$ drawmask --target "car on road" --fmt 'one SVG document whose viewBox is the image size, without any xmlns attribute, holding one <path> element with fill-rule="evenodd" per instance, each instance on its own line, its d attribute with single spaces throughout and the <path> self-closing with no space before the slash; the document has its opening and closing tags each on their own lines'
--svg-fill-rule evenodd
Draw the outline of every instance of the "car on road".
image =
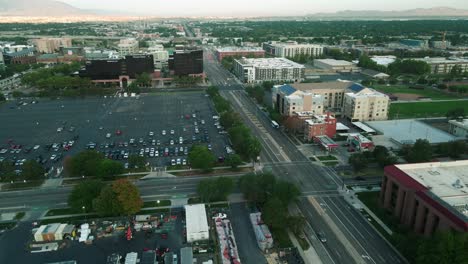
<svg viewBox="0 0 468 264">
<path fill-rule="evenodd" d="M 166 130 L 162 130 L 162 134 L 163 136 L 166 135 Z"/>
<path fill-rule="evenodd" d="M 59 133 L 63 131 L 63 127 L 59 127 L 58 129 L 57 127 L 57 132 Z"/>
<path fill-rule="evenodd" d="M 153 135 L 154 137 L 154 132 L 150 131 L 148 135 L 152 137 Z"/>
<path fill-rule="evenodd" d="M 205 120 L 201 120 L 201 124 L 204 125 L 205 125 Z"/>
<path fill-rule="evenodd" d="M 179 144 L 183 144 L 184 140 L 183 141 L 183 137 L 179 137 Z"/>
<path fill-rule="evenodd" d="M 318 233 L 317 231 L 317 238 L 323 243 L 327 242 L 327 241 L 326 237 L 323 231 L 319 231 Z"/>
<path fill-rule="evenodd" d="M 106 135 L 106 138 L 110 138 L 111 136 L 110 132 L 109 134 L 108 132 Z"/>
<path fill-rule="evenodd" d="M 174 130 L 170 130 L 170 134 L 173 135 L 175 134 L 175 131 Z"/>
</svg>

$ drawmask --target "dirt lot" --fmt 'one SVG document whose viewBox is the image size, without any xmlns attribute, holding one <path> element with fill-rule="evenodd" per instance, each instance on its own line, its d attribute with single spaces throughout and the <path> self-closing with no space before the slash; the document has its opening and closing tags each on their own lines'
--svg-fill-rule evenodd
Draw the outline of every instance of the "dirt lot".
<svg viewBox="0 0 468 264">
<path fill-rule="evenodd" d="M 417 94 L 413 94 L 399 93 L 393 93 L 393 95 L 399 98 L 397 99 L 403 101 L 414 100 L 418 100 L 421 96 Z"/>
</svg>

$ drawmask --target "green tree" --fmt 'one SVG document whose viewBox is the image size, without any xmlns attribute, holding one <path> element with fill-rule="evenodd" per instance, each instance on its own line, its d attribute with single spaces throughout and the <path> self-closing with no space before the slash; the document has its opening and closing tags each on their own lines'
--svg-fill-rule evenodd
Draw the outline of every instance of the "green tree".
<svg viewBox="0 0 468 264">
<path fill-rule="evenodd" d="M 137 187 L 127 179 L 120 179 L 113 182 L 112 185 L 112 189 L 116 195 L 117 200 L 118 200 L 121 206 L 122 213 L 126 215 L 132 215 L 140 211 L 143 205 L 143 202 L 140 196 L 140 193 Z"/>
<path fill-rule="evenodd" d="M 68 198 L 68 205 L 77 212 L 81 212 L 84 206 L 84 212 L 89 212 L 93 211 L 93 202 L 100 194 L 105 185 L 102 181 L 98 180 L 87 180 L 74 186 Z"/>
<path fill-rule="evenodd" d="M 128 159 L 129 168 L 144 168 L 146 163 L 146 159 L 145 157 L 141 157 L 138 155 L 130 155 Z"/>
<path fill-rule="evenodd" d="M 99 166 L 104 158 L 104 155 L 93 150 L 87 150 L 82 152 L 81 152 L 74 156 L 71 160 L 69 166 L 64 167 L 68 170 L 67 173 L 68 175 L 76 177 L 79 176 L 97 176 L 97 170 Z"/>
<path fill-rule="evenodd" d="M 306 223 L 306 219 L 302 216 L 298 215 L 294 216 L 289 216 L 287 219 L 287 225 L 291 231 L 295 234 L 300 234 L 303 230 Z"/>
<path fill-rule="evenodd" d="M 452 120 L 452 119 L 463 118 L 465 117 L 465 109 L 463 108 L 454 108 L 456 109 L 449 110 L 446 115 L 447 119 Z"/>
<path fill-rule="evenodd" d="M 197 193 L 200 198 L 201 202 L 208 202 L 223 201 L 227 200 L 228 195 L 233 191 L 234 187 L 234 182 L 231 178 L 225 177 L 218 177 L 220 178 L 205 179 L 199 182 L 197 186 Z"/>
<path fill-rule="evenodd" d="M 188 156 L 189 163 L 195 168 L 200 169 L 206 172 L 209 171 L 213 168 L 215 160 L 215 156 L 213 154 L 206 146 L 198 145 L 194 145 L 191 149 Z"/>
<path fill-rule="evenodd" d="M 416 254 L 416 264 L 435 264 L 468 263 L 468 236 L 466 233 L 444 232 L 434 234 L 431 238 L 421 238 Z"/>
<path fill-rule="evenodd" d="M 135 81 L 133 82 L 127 86 L 126 90 L 129 94 L 130 93 L 140 94 L 141 90 L 137 83 Z"/>
<path fill-rule="evenodd" d="M 465 141 L 461 140 L 456 140 L 458 141 L 453 141 L 439 144 L 438 149 L 438 151 L 440 154 L 448 156 L 452 158 L 458 158 L 467 151 L 468 147 Z"/>
<path fill-rule="evenodd" d="M 383 146 L 377 145 L 374 149 L 372 153 L 374 159 L 376 160 L 380 167 L 384 167 L 386 166 L 395 164 L 397 162 L 398 158 L 390 154 L 390 153 L 387 148 Z"/>
<path fill-rule="evenodd" d="M 423 162 L 427 162 L 431 160 L 432 156 L 432 147 L 427 139 L 418 139 L 415 143 L 409 150 L 409 151 L 405 157 L 405 159 L 409 162 L 414 163 Z"/>
<path fill-rule="evenodd" d="M 463 76 L 463 67 L 462 69 L 461 65 L 456 65 L 452 67 L 449 73 L 449 75 L 450 77 L 455 78 Z"/>
<path fill-rule="evenodd" d="M 92 206 L 95 212 L 101 216 L 112 216 L 121 215 L 123 210 L 119 200 L 118 201 L 117 196 L 110 184 L 102 189 L 99 195 L 96 199 L 93 200 L 93 204 Z"/>
<path fill-rule="evenodd" d="M 353 168 L 355 172 L 361 171 L 367 167 L 368 165 L 368 160 L 364 154 L 360 153 L 355 153 L 350 156 L 348 161 L 349 163 Z"/>
<path fill-rule="evenodd" d="M 216 96 L 217 95 L 219 95 L 219 89 L 215 86 L 211 86 L 206 89 L 206 93 L 212 98 Z"/>
<path fill-rule="evenodd" d="M 15 167 L 13 163 L 6 160 L 0 162 L 0 179 L 2 182 L 6 182 L 14 180 L 16 180 L 17 176 L 15 172 Z"/>
<path fill-rule="evenodd" d="M 150 86 L 152 81 L 151 77 L 149 73 L 141 73 L 143 74 L 139 74 L 136 76 L 136 80 L 134 82 L 139 86 L 147 87 Z"/>
<path fill-rule="evenodd" d="M 44 168 L 39 163 L 34 160 L 28 160 L 23 164 L 22 168 L 22 172 L 21 174 L 22 178 L 28 181 L 42 181 L 46 178 L 44 176 L 45 172 Z"/>
<path fill-rule="evenodd" d="M 297 199 L 301 193 L 297 187 L 293 184 L 289 182 L 283 181 L 279 181 L 275 184 L 272 195 L 275 197 L 278 197 L 285 207 L 286 207 L 292 202 Z"/>
<path fill-rule="evenodd" d="M 6 99 L 3 93 L 0 93 L 0 102 L 5 101 L 6 101 Z"/>
<path fill-rule="evenodd" d="M 238 168 L 238 166 L 242 164 L 242 160 L 240 156 L 236 154 L 229 154 L 225 161 L 226 165 L 230 166 L 232 168 L 230 169 L 237 170 Z"/>
<path fill-rule="evenodd" d="M 102 178 L 106 177 L 115 176 L 123 173 L 124 171 L 124 167 L 122 163 L 117 161 L 114 161 L 109 159 L 105 159 L 103 160 L 102 160 L 97 169 L 97 176 L 101 177 Z"/>
<path fill-rule="evenodd" d="M 277 228 L 283 228 L 284 226 L 287 221 L 287 213 L 284 211 L 287 211 L 280 199 L 276 197 L 273 197 L 266 202 L 262 209 L 262 218 L 265 223 L 266 224 L 270 227 L 274 229 Z"/>
<path fill-rule="evenodd" d="M 220 117 L 220 124 L 227 130 L 228 130 L 233 127 L 242 124 L 242 121 L 239 114 L 236 112 L 231 111 L 227 111 L 223 113 L 222 113 Z"/>
<path fill-rule="evenodd" d="M 410 74 L 421 75 L 430 73 L 431 69 L 429 65 L 425 62 L 424 61 L 410 60 L 412 59 L 407 60 L 403 60 L 397 59 L 396 61 L 388 65 L 388 70 L 391 75 L 408 74 Z"/>
</svg>

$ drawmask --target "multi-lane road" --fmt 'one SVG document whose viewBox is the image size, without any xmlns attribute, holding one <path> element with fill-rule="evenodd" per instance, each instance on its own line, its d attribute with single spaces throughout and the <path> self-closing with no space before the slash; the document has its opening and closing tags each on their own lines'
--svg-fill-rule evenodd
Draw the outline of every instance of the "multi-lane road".
<svg viewBox="0 0 468 264">
<path fill-rule="evenodd" d="M 339 191 L 342 185 L 342 180 L 333 169 L 323 167 L 312 164 L 282 132 L 271 127 L 271 121 L 265 113 L 246 95 L 241 84 L 216 61 L 211 50 L 205 49 L 205 70 L 211 82 L 220 88 L 221 94 L 235 105 L 245 122 L 260 141 L 263 147 L 260 159 L 260 166 L 265 171 L 270 171 L 278 177 L 292 182 L 301 188 L 304 196 L 299 199 L 297 206 L 308 222 L 306 230 L 307 235 L 324 263 L 405 263 L 404 259 L 386 242 L 359 212 L 346 202 Z M 327 238 L 327 243 L 318 242 L 315 233 L 321 230 Z"/>
</svg>

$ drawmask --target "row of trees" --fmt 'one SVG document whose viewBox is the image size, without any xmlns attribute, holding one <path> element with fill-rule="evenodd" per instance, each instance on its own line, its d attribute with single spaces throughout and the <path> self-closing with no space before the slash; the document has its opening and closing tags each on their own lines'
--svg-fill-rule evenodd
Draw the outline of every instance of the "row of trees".
<svg viewBox="0 0 468 264">
<path fill-rule="evenodd" d="M 68 205 L 76 212 L 94 212 L 101 216 L 112 216 L 131 215 L 139 212 L 143 205 L 143 203 L 139 191 L 136 186 L 126 179 L 121 179 L 108 184 L 106 184 L 99 180 L 87 180 L 80 183 L 74 187 L 68 198 Z"/>
<path fill-rule="evenodd" d="M 122 163 L 117 161 L 112 160 L 105 158 L 103 154 L 93 150 L 86 150 L 72 157 L 69 156 L 65 158 L 64 163 L 64 167 L 66 174 L 73 177 L 86 176 L 95 176 L 101 178 L 113 176 L 121 174 L 125 171 Z M 130 164 L 130 158 L 129 161 Z"/>
<path fill-rule="evenodd" d="M 372 152 L 366 151 L 368 152 L 356 153 L 351 155 L 348 161 L 355 171 L 361 171 L 368 167 L 369 163 L 375 162 L 382 168 L 386 166 L 391 165 L 396 163 L 399 157 L 392 155 L 386 147 L 377 145 Z"/>
<path fill-rule="evenodd" d="M 33 181 L 41 184 L 45 179 L 45 170 L 43 166 L 34 160 L 27 160 L 21 167 L 21 172 L 17 171 L 14 163 L 10 161 L 5 160 L 0 163 L 0 181 L 4 182 L 17 181 L 24 181 L 24 180 L 29 182 Z"/>
<path fill-rule="evenodd" d="M 218 87 L 209 87 L 207 90 L 208 95 L 212 98 L 216 109 L 220 115 L 220 121 L 222 126 L 227 130 L 234 149 L 240 156 L 243 160 L 256 160 L 261 151 L 261 144 L 252 134 L 250 130 L 243 123 L 239 115 L 233 111 L 230 102 L 223 98 L 219 93 Z"/>
<path fill-rule="evenodd" d="M 227 196 L 233 191 L 234 187 L 234 182 L 232 178 L 224 177 L 205 179 L 199 182 L 197 186 L 197 193 L 200 198 L 201 202 L 208 203 L 210 202 L 223 201 L 227 200 Z"/>
</svg>

